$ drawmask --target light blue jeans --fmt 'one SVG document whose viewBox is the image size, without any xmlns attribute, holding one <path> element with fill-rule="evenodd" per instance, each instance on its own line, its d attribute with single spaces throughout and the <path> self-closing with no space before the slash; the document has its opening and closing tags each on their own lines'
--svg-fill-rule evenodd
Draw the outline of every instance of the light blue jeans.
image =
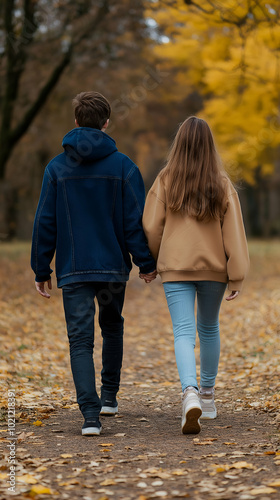
<svg viewBox="0 0 280 500">
<path fill-rule="evenodd" d="M 201 387 L 213 387 L 217 376 L 220 352 L 219 313 L 221 302 L 226 288 L 226 284 L 213 281 L 181 281 L 179 282 L 167 282 L 163 284 L 173 326 L 175 354 L 177 366 L 182 387 L 182 391 L 188 386 L 198 387 L 196 375 L 196 366 L 194 349 L 196 340 L 195 303 L 195 298 L 197 294 L 197 326 L 200 342 L 200 383 Z"/>
</svg>

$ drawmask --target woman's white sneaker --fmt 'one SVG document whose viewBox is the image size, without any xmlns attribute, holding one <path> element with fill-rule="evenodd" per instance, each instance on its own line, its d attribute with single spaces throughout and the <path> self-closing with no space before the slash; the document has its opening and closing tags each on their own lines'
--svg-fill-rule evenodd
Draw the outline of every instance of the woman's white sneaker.
<svg viewBox="0 0 280 500">
<path fill-rule="evenodd" d="M 199 393 L 199 397 L 202 410 L 201 420 L 202 419 L 215 419 L 217 416 L 217 411 L 214 398 L 215 396 L 214 388 L 210 388 L 209 390 L 201 388 L 200 387 Z"/>
<path fill-rule="evenodd" d="M 198 391 L 193 387 L 190 386 L 185 389 L 182 398 L 182 426 L 181 426 L 183 434 L 196 434 L 200 432 L 201 428 L 199 419 L 202 413 L 202 411 L 198 395 Z"/>
</svg>

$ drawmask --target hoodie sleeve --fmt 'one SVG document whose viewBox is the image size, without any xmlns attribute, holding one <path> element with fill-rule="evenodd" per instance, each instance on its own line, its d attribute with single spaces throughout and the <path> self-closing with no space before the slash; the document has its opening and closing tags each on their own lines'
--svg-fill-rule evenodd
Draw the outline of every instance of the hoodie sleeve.
<svg viewBox="0 0 280 500">
<path fill-rule="evenodd" d="M 146 236 L 148 240 L 148 244 L 152 254 L 155 260 L 157 261 L 162 238 L 165 223 L 166 211 L 166 204 L 164 200 L 164 195 L 163 190 L 161 186 L 161 182 L 159 178 L 157 178 L 149 192 L 147 196 L 143 217 L 143 225 Z"/>
<path fill-rule="evenodd" d="M 149 250 L 142 224 L 142 217 L 145 200 L 145 190 L 143 180 L 140 172 L 137 166 L 132 163 L 132 167 L 124 182 L 123 194 L 124 202 L 124 230 L 126 246 L 129 253 L 131 254 L 134 264 L 139 267 L 141 273 L 145 274 L 152 272 L 156 269 L 156 264 Z"/>
<path fill-rule="evenodd" d="M 230 291 L 241 291 L 243 281 L 247 274 L 249 269 L 249 255 L 246 237 L 240 204 L 237 192 L 235 190 L 229 195 L 227 208 L 222 225 L 222 230 L 224 246 L 227 259 L 227 270 L 229 281 L 228 287 Z"/>
<path fill-rule="evenodd" d="M 38 282 L 48 281 L 52 272 L 50 265 L 54 255 L 56 246 L 56 185 L 49 173 L 48 168 L 46 168 L 44 175 L 40 197 L 35 217 L 32 240 L 31 259 L 31 266 L 35 274 L 35 280 Z"/>
</svg>

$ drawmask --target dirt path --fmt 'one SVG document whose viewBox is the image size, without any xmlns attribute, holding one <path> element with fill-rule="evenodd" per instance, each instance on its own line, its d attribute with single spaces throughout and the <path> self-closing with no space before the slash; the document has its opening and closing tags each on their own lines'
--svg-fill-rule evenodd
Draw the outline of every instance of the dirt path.
<svg viewBox="0 0 280 500">
<path fill-rule="evenodd" d="M 185 436 L 180 433 L 180 416 L 181 408 L 178 396 L 178 388 L 173 386 L 150 393 L 146 388 L 123 383 L 119 416 L 111 418 L 102 417 L 103 434 L 97 437 L 82 438 L 80 432 L 82 420 L 78 411 L 65 408 L 52 412 L 49 419 L 43 420 L 44 426 L 32 428 L 27 424 L 17 425 L 23 439 L 17 446 L 18 463 L 23 469 L 20 473 L 23 483 L 17 485 L 23 490 L 30 490 L 32 485 L 24 484 L 24 476 L 29 473 L 37 482 L 33 487 L 39 484 L 51 489 L 52 493 L 41 498 L 80 498 L 85 500 L 126 499 L 142 500 L 151 498 L 238 499 L 245 500 L 257 497 L 262 500 L 272 497 L 279 498 L 279 488 L 268 486 L 279 479 L 279 457 L 275 453 L 279 444 L 279 433 L 268 415 L 253 410 L 239 411 L 238 393 L 230 390 L 225 394 L 218 393 L 219 417 L 214 421 L 204 421 L 202 431 L 199 435 Z M 27 498 L 23 494 L 15 498 Z"/>
<path fill-rule="evenodd" d="M 102 417 L 103 433 L 97 437 L 86 438 L 81 436 L 82 419 L 75 403 L 75 396 L 69 368 L 68 350 L 59 291 L 55 292 L 52 301 L 42 303 L 31 291 L 22 299 L 15 290 L 10 290 L 10 295 L 1 298 L 1 322 L 9 325 L 9 337 L 6 331 L 1 334 L 3 377 L 3 387 L 14 387 L 17 402 L 16 423 L 17 448 L 16 499 L 25 499 L 146 500 L 155 498 L 178 499 L 238 499 L 242 500 L 280 498 L 280 454 L 278 421 L 279 407 L 279 287 L 276 270 L 278 259 L 276 254 L 264 262 L 263 253 L 252 258 L 253 271 L 243 295 L 237 305 L 223 303 L 221 316 L 222 350 L 219 374 L 216 387 L 218 418 L 213 421 L 203 421 L 201 434 L 185 436 L 180 433 L 181 410 L 180 388 L 174 354 L 171 324 L 160 281 L 146 287 L 134 274 L 128 288 L 125 309 L 125 352 L 119 401 L 119 415 L 115 417 Z M 0 440 L 2 455 L 0 464 L 1 500 L 9 499 L 7 479 L 8 467 L 7 400 L 2 392 L 2 417 Z M 6 264 L 3 276 L 7 283 L 19 264 Z M 100 372 L 100 332 L 96 336 L 96 373 Z M 17 280 L 17 287 L 23 290 L 26 282 L 26 274 Z"/>
</svg>

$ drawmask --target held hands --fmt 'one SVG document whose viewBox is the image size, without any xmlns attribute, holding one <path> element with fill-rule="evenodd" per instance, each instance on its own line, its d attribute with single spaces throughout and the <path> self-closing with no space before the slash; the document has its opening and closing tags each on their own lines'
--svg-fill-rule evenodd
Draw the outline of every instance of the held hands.
<svg viewBox="0 0 280 500">
<path fill-rule="evenodd" d="M 226 297 L 226 300 L 229 301 L 234 299 L 238 296 L 240 292 L 238 291 L 232 291 L 230 295 Z"/>
<path fill-rule="evenodd" d="M 143 280 L 147 283 L 149 283 L 155 279 L 157 275 L 157 271 L 156 270 L 150 273 L 146 274 L 139 273 L 139 278 L 141 279 L 145 279 Z"/>
<path fill-rule="evenodd" d="M 47 282 L 36 282 L 35 280 L 35 286 L 38 293 L 45 298 L 49 299 L 50 298 L 50 294 L 45 290 L 45 283 L 49 284 L 48 285 L 49 290 L 53 289 L 52 288 L 52 283 L 50 278 Z"/>
</svg>

